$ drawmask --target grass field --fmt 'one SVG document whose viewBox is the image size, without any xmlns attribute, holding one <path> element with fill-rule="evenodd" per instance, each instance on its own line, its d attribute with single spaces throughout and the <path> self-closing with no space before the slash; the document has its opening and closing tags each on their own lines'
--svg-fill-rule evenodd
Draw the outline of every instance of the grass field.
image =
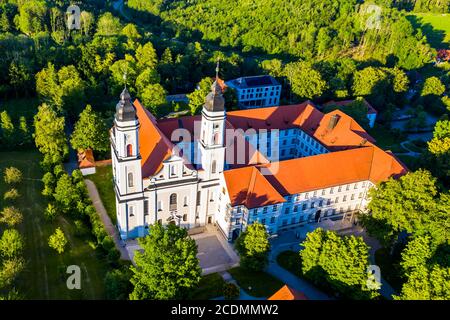
<svg viewBox="0 0 450 320">
<path fill-rule="evenodd" d="M 16 289 L 27 299 L 104 299 L 104 279 L 107 269 L 106 263 L 97 252 L 89 244 L 90 238 L 81 238 L 74 235 L 74 227 L 73 222 L 70 218 L 61 216 L 52 223 L 45 221 L 43 214 L 46 204 L 46 199 L 40 194 L 43 186 L 40 180 L 43 174 L 39 165 L 40 155 L 36 152 L 0 152 L 0 169 L 2 173 L 5 167 L 14 166 L 22 171 L 24 179 L 17 188 L 22 196 L 13 203 L 23 212 L 24 220 L 18 229 L 25 238 L 25 247 L 24 257 L 27 262 L 27 267 L 18 279 Z M 66 235 L 69 245 L 61 256 L 48 246 L 48 238 L 54 231 L 56 227 L 61 227 Z M 66 270 L 68 265 L 78 265 L 81 270 L 81 290 L 69 290 L 66 286 L 67 277 Z M 0 209 L 7 204 L 3 201 L 3 194 L 9 187 L 4 183 L 3 176 L 0 181 Z"/>
<path fill-rule="evenodd" d="M 408 16 L 408 17 L 415 27 L 421 27 L 424 33 L 427 37 L 429 43 L 435 48 L 445 48 L 445 46 L 450 47 L 450 14 L 428 13 L 417 13 Z"/>
<path fill-rule="evenodd" d="M 192 299 L 197 300 L 207 300 L 219 297 L 223 295 L 223 287 L 225 282 L 220 274 L 216 273 L 212 273 L 204 276 L 203 275 L 200 281 L 199 286 L 192 294 Z"/>
<path fill-rule="evenodd" d="M 107 166 L 101 167 L 96 167 L 96 174 L 86 176 L 86 178 L 94 182 L 96 186 L 104 206 L 113 224 L 117 224 L 116 213 L 115 195 L 113 187 L 113 183 L 112 166 L 111 165 Z"/>
<path fill-rule="evenodd" d="M 247 271 L 246 269 L 239 267 L 234 268 L 227 270 L 237 282 L 240 287 L 248 294 L 255 297 L 269 297 L 279 290 L 284 284 L 281 281 L 267 273 L 263 272 Z"/>
</svg>

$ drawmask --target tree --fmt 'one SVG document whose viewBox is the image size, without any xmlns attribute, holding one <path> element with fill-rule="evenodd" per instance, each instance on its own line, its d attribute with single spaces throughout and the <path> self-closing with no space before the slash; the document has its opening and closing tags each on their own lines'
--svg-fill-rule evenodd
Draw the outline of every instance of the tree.
<svg viewBox="0 0 450 320">
<path fill-rule="evenodd" d="M 19 209 L 16 208 L 12 206 L 9 206 L 9 207 L 2 208 L 4 209 L 0 212 L 0 223 L 4 223 L 11 227 L 12 227 L 19 224 L 23 221 L 23 216 Z"/>
<path fill-rule="evenodd" d="M 431 268 L 422 265 L 414 270 L 409 276 L 407 281 L 403 286 L 400 295 L 393 297 L 397 300 L 450 300 L 450 289 L 449 285 L 450 281 L 450 268 L 440 267 L 439 265 L 435 265 Z"/>
<path fill-rule="evenodd" d="M 12 283 L 23 270 L 25 267 L 25 262 L 23 258 L 19 257 L 14 257 L 16 258 L 8 259 L 4 259 L 2 265 L 0 269 L 0 288 L 8 286 Z"/>
<path fill-rule="evenodd" d="M 162 115 L 161 108 L 167 104 L 166 97 L 166 92 L 164 88 L 159 84 L 150 84 L 144 89 L 140 95 L 141 101 L 146 108 L 150 110 L 153 114 L 158 115 Z"/>
<path fill-rule="evenodd" d="M 394 242 L 399 232 L 404 231 L 417 235 L 430 235 L 435 242 L 442 243 L 448 239 L 449 235 L 446 225 L 449 223 L 449 217 L 447 213 L 450 207 L 447 198 L 446 194 L 439 194 L 436 178 L 433 177 L 430 172 L 421 169 L 415 172 L 411 172 L 403 176 L 399 179 L 391 179 L 378 185 L 377 188 L 373 188 L 368 192 L 371 199 L 368 207 L 371 212 L 370 216 L 363 216 L 362 220 L 369 234 L 377 238 L 386 246 L 391 246 Z"/>
<path fill-rule="evenodd" d="M 158 60 L 157 57 L 156 51 L 153 46 L 152 42 L 147 42 L 144 46 L 140 45 L 137 47 L 135 57 L 137 62 L 137 66 L 138 70 L 143 70 L 147 68 L 151 69 L 152 70 L 156 68 Z"/>
<path fill-rule="evenodd" d="M 71 136 L 71 140 L 70 140 L 72 147 L 76 150 L 83 150 L 91 149 L 95 151 L 105 151 L 109 150 L 109 146 L 108 131 L 105 123 L 98 113 L 94 112 L 91 106 L 88 104 L 80 115 L 78 120 L 75 125 L 75 128 Z"/>
<path fill-rule="evenodd" d="M 302 244 L 304 248 L 300 253 L 302 264 L 302 273 L 309 279 L 316 283 L 323 283 L 324 281 L 333 289 L 347 297 L 358 299 L 364 299 L 373 298 L 378 295 L 377 291 L 372 287 L 368 287 L 367 283 L 369 276 L 367 269 L 369 265 L 369 248 L 365 243 L 361 237 L 347 236 L 340 236 L 332 231 L 325 231 L 318 227 L 316 230 L 307 234 L 307 238 Z"/>
<path fill-rule="evenodd" d="M 430 152 L 438 156 L 444 155 L 449 153 L 450 149 L 450 120 L 442 120 L 437 122 L 434 129 L 433 138 L 428 144 L 428 148 Z"/>
<path fill-rule="evenodd" d="M 96 35 L 105 36 L 111 36 L 118 35 L 120 32 L 122 28 L 119 18 L 113 16 L 110 12 L 106 12 L 100 16 L 97 22 L 97 30 Z"/>
<path fill-rule="evenodd" d="M 18 231 L 14 229 L 8 229 L 3 232 L 3 234 L 0 239 L 0 255 L 4 258 L 8 258 L 8 259 L 12 258 L 17 257 L 22 253 L 24 246 L 24 242 L 22 237 Z"/>
<path fill-rule="evenodd" d="M 5 192 L 4 196 L 4 200 L 14 200 L 20 197 L 20 195 L 17 189 L 13 188 Z"/>
<path fill-rule="evenodd" d="M 14 135 L 13 136 L 14 130 L 14 126 L 10 117 L 7 111 L 2 111 L 0 114 L 0 127 L 2 136 L 1 136 L 4 141 L 5 144 L 8 145 L 12 143 Z"/>
<path fill-rule="evenodd" d="M 17 99 L 19 92 L 26 93 L 29 91 L 30 84 L 32 77 L 29 69 L 23 62 L 19 61 L 12 61 L 9 67 L 8 73 L 9 77 L 9 83 L 13 86 Z"/>
<path fill-rule="evenodd" d="M 122 91 L 125 84 L 135 84 L 136 80 L 137 71 L 136 70 L 136 61 L 133 56 L 126 54 L 124 59 L 115 61 L 110 67 L 110 76 L 109 80 L 112 90 L 114 94 L 119 94 L 120 91 Z M 132 95 L 135 91 L 134 86 L 128 86 L 128 89 Z"/>
<path fill-rule="evenodd" d="M 23 178 L 22 172 L 17 168 L 15 167 L 6 167 L 4 171 L 4 181 L 8 184 L 17 184 L 21 182 Z"/>
<path fill-rule="evenodd" d="M 47 9 L 45 1 L 41 0 L 32 0 L 28 1 L 24 1 L 19 7 L 19 14 L 16 21 L 17 28 L 27 35 L 32 35 L 42 31 L 46 31 L 46 26 L 45 22 L 46 14 Z"/>
<path fill-rule="evenodd" d="M 156 223 L 150 227 L 149 236 L 139 240 L 139 242 L 144 252 L 136 252 L 135 259 L 136 266 L 131 268 L 133 275 L 131 279 L 134 289 L 130 295 L 130 299 L 182 299 L 188 297 L 189 293 L 198 285 L 200 279 L 201 271 L 197 257 L 197 246 L 194 240 L 189 237 L 186 229 L 170 224 L 166 227 Z"/>
<path fill-rule="evenodd" d="M 56 185 L 56 180 L 54 175 L 50 172 L 46 172 L 43 177 L 42 180 L 42 181 L 44 184 L 44 188 L 42 192 L 43 195 L 48 197 L 52 197 L 54 192 L 54 189 Z"/>
<path fill-rule="evenodd" d="M 61 162 L 68 153 L 68 147 L 64 130 L 65 122 L 63 117 L 58 117 L 55 111 L 45 103 L 38 108 L 38 113 L 34 116 L 35 135 L 34 133 L 35 143 L 40 152 L 47 156 L 47 158 L 50 163 L 56 163 Z"/>
<path fill-rule="evenodd" d="M 428 78 L 427 78 L 424 83 L 421 93 L 421 96 L 429 96 L 427 95 L 441 96 L 445 91 L 445 86 L 438 77 L 433 76 Z"/>
<path fill-rule="evenodd" d="M 128 268 L 124 268 L 120 269 L 114 269 L 108 272 L 105 277 L 105 285 L 106 299 L 111 300 L 126 300 L 128 296 L 132 290 L 132 287 L 130 281 L 131 273 Z"/>
<path fill-rule="evenodd" d="M 58 227 L 53 234 L 49 237 L 48 241 L 49 247 L 55 250 L 60 254 L 63 253 L 67 244 L 67 240 L 62 230 Z"/>
<path fill-rule="evenodd" d="M 213 81 L 208 77 L 206 77 L 201 80 L 197 87 L 195 91 L 187 95 L 187 96 L 189 100 L 189 107 L 191 111 L 191 114 L 194 115 L 198 113 L 204 105 L 207 94 L 210 92 Z"/>
<path fill-rule="evenodd" d="M 26 118 L 23 116 L 22 115 L 19 119 L 19 125 L 20 139 L 22 143 L 22 144 L 27 145 L 31 143 L 31 134 L 29 130 Z"/>
<path fill-rule="evenodd" d="M 284 74 L 290 82 L 292 92 L 298 96 L 303 99 L 312 99 L 321 96 L 326 88 L 326 82 L 322 78 L 321 74 L 316 70 L 311 67 L 308 63 L 301 61 L 303 62 L 296 62 L 287 64 L 284 71 Z"/>
<path fill-rule="evenodd" d="M 77 208 L 77 203 L 81 200 L 79 191 L 73 183 L 71 177 L 66 173 L 62 174 L 57 183 L 55 190 L 54 197 L 57 203 L 61 208 L 63 212 L 68 212 Z"/>
<path fill-rule="evenodd" d="M 245 232 L 240 235 L 236 242 L 236 248 L 240 255 L 241 266 L 254 271 L 260 271 L 264 269 L 268 262 L 268 256 L 270 248 L 270 244 L 268 240 L 268 234 L 264 225 L 257 222 L 248 226 Z"/>
<path fill-rule="evenodd" d="M 52 203 L 48 203 L 47 207 L 44 212 L 44 215 L 46 219 L 50 221 L 54 220 L 58 213 L 57 207 L 53 204 Z"/>
<path fill-rule="evenodd" d="M 362 98 L 360 96 L 347 105 L 342 107 L 334 105 L 329 105 L 324 108 L 323 112 L 326 113 L 336 110 L 340 110 L 351 117 L 356 120 L 356 122 L 366 129 L 369 128 L 369 122 L 367 118 L 368 107 Z"/>
<path fill-rule="evenodd" d="M 89 36 L 91 34 L 95 21 L 95 19 L 92 13 L 86 11 L 82 11 L 80 17 L 80 26 L 82 31 L 85 36 Z"/>
</svg>

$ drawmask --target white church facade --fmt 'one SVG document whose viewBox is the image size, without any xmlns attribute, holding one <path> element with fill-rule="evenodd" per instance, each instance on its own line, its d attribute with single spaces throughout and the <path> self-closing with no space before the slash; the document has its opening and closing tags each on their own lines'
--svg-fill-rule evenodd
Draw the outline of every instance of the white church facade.
<svg viewBox="0 0 450 320">
<path fill-rule="evenodd" d="M 111 131 L 111 150 L 118 226 L 122 240 L 147 235 L 149 226 L 155 223 L 174 223 L 190 230 L 210 224 L 216 224 L 227 239 L 232 241 L 250 224 L 257 221 L 265 225 L 270 234 L 277 234 L 280 230 L 308 223 L 315 223 L 365 209 L 368 201 L 367 192 L 376 183 L 406 173 L 407 169 L 392 154 L 377 147 L 374 140 L 350 117 L 337 110 L 324 115 L 310 101 L 297 105 L 274 107 L 226 112 L 224 100 L 220 87 L 216 81 L 206 99 L 201 115 L 158 120 L 136 100 L 132 102 L 129 94 L 125 89 L 117 105 L 114 125 Z"/>
</svg>

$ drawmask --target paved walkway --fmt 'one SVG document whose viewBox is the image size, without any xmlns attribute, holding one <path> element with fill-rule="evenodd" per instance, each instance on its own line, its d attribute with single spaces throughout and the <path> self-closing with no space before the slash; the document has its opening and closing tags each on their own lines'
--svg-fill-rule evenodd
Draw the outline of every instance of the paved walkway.
<svg viewBox="0 0 450 320">
<path fill-rule="evenodd" d="M 203 233 L 192 235 L 191 236 L 197 243 L 199 251 L 197 257 L 199 258 L 202 269 L 202 275 L 205 275 L 217 272 L 222 272 L 239 265 L 239 257 L 232 246 L 215 227 L 208 225 Z"/>
<path fill-rule="evenodd" d="M 113 225 L 104 207 L 95 185 L 90 179 L 85 179 L 85 181 L 88 191 L 90 197 L 96 210 L 100 217 L 103 223 L 108 234 L 113 238 L 116 248 L 120 251 L 121 259 L 126 260 L 131 260 L 126 249 L 125 249 L 123 241 L 120 239 L 117 228 Z"/>
</svg>

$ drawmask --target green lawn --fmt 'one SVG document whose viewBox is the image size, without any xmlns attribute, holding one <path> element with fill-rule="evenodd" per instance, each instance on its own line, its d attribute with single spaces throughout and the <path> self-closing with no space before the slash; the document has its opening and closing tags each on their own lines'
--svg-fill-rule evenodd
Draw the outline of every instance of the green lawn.
<svg viewBox="0 0 450 320">
<path fill-rule="evenodd" d="M 298 252 L 290 251 L 282 251 L 277 257 L 277 263 L 282 267 L 298 277 L 302 277 L 301 266 L 301 258 L 299 253 Z"/>
<path fill-rule="evenodd" d="M 409 15 L 409 17 L 415 27 L 420 25 L 422 29 L 427 37 L 429 43 L 435 48 L 442 48 L 444 44 L 450 45 L 450 14 L 428 13 L 417 13 Z"/>
<path fill-rule="evenodd" d="M 200 281 L 199 286 L 192 295 L 192 299 L 197 300 L 207 300 L 223 296 L 223 287 L 225 282 L 220 274 L 216 273 L 213 273 L 208 275 L 203 276 Z"/>
<path fill-rule="evenodd" d="M 267 273 L 263 272 L 259 272 L 249 271 L 243 268 L 239 267 L 234 268 L 227 270 L 237 282 L 240 287 L 250 295 L 256 297 L 269 297 L 279 290 L 284 284 L 284 283 Z"/>
<path fill-rule="evenodd" d="M 17 281 L 16 288 L 27 299 L 104 299 L 104 284 L 103 280 L 107 270 L 107 266 L 101 255 L 88 244 L 90 238 L 80 238 L 75 236 L 73 221 L 68 217 L 59 216 L 53 224 L 44 220 L 43 212 L 47 202 L 40 193 L 43 186 L 40 180 L 43 173 L 39 165 L 39 161 L 41 157 L 38 152 L 0 152 L 0 171 L 2 172 L 6 166 L 15 166 L 22 171 L 24 178 L 23 182 L 17 187 L 22 196 L 14 204 L 23 212 L 24 220 L 18 229 L 25 238 L 26 246 L 24 256 L 27 262 L 27 267 Z M 48 238 L 54 231 L 56 227 L 61 227 L 65 233 L 69 243 L 64 254 L 60 255 L 48 247 Z M 69 290 L 66 286 L 67 277 L 66 270 L 68 265 L 78 265 L 81 270 L 81 290 Z M 9 188 L 1 177 L 0 184 L 0 207 L 7 205 L 3 200 L 3 194 Z"/>
<path fill-rule="evenodd" d="M 112 166 L 108 166 L 100 167 L 96 167 L 96 173 L 92 175 L 87 176 L 86 178 L 91 180 L 95 183 L 104 206 L 113 224 L 117 223 L 116 215 L 115 192 L 114 194 L 113 183 Z"/>
</svg>

